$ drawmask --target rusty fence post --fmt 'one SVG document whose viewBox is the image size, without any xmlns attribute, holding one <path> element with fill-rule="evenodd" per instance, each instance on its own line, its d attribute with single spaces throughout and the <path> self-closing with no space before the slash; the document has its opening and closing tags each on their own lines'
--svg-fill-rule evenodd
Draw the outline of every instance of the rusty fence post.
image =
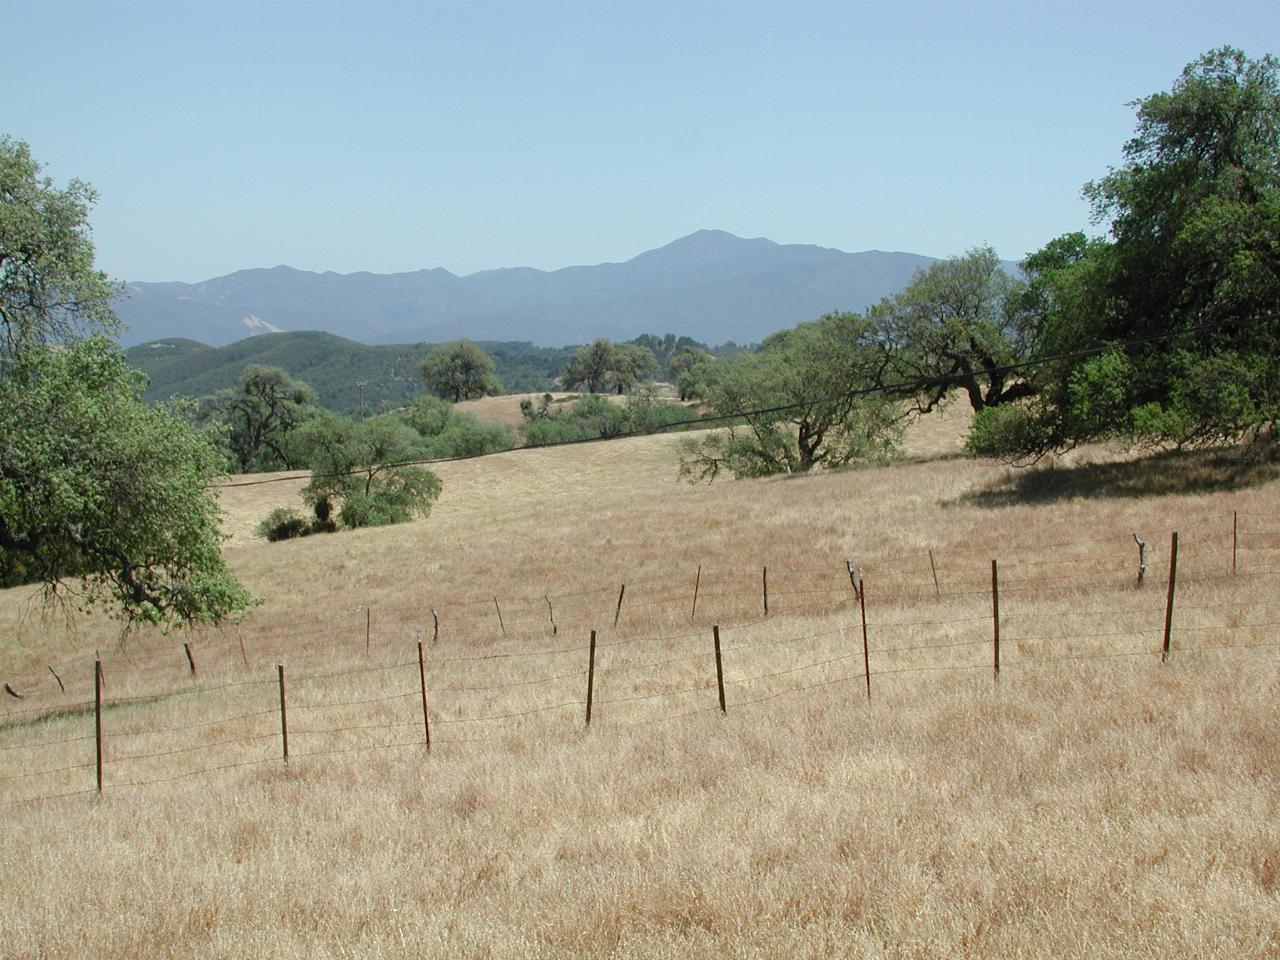
<svg viewBox="0 0 1280 960">
<path fill-rule="evenodd" d="M 695 587 L 693 595 L 693 601 L 691 613 L 691 622 L 696 618 L 696 610 L 700 585 L 701 565 L 699 563 L 695 580 Z"/>
<path fill-rule="evenodd" d="M 997 560 L 993 558 L 991 562 L 993 636 L 993 673 L 995 681 L 999 682 L 1000 670 L 1000 625 L 998 565 Z"/>
<path fill-rule="evenodd" d="M 616 628 L 619 621 L 620 613 L 622 606 L 626 588 L 626 584 L 622 583 L 616 607 L 613 625 Z"/>
<path fill-rule="evenodd" d="M 279 696 L 283 762 L 287 767 L 289 758 L 288 747 L 288 734 L 285 677 L 285 667 L 281 664 L 277 664 Z"/>
<path fill-rule="evenodd" d="M 103 678 L 101 660 L 95 659 L 94 677 L 95 719 L 96 773 L 96 783 L 97 791 L 100 795 L 103 790 L 103 745 L 102 722 L 102 685 Z"/>
<path fill-rule="evenodd" d="M 596 646 L 596 631 L 591 629 L 589 645 L 589 657 L 587 687 L 585 724 L 589 728 L 592 718 L 593 694 Z"/>
<path fill-rule="evenodd" d="M 427 687 L 425 680 L 425 660 L 422 640 L 419 635 L 417 642 L 421 697 L 425 744 L 427 750 L 430 750 L 431 743 L 430 738 L 429 715 Z"/>
</svg>

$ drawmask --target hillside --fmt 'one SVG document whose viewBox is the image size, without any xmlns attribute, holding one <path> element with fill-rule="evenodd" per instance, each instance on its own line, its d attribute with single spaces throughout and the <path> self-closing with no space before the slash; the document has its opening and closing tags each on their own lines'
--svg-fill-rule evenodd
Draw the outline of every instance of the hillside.
<svg viewBox="0 0 1280 960">
<path fill-rule="evenodd" d="M 417 369 L 431 345 L 426 343 L 370 346 L 322 332 L 309 331 L 296 333 L 270 333 L 243 339 L 220 348 L 190 340 L 172 339 L 139 344 L 125 351 L 131 365 L 147 374 L 150 382 L 144 396 L 153 403 L 177 395 L 199 397 L 233 387 L 249 364 L 277 366 L 316 389 L 319 405 L 351 416 L 360 413 L 360 382 L 364 381 L 363 394 L 367 412 L 377 412 L 402 405 L 423 389 Z M 571 350 L 539 348 L 527 343 L 482 343 L 494 358 L 498 375 L 509 392 L 549 390 L 553 378 L 563 369 Z"/>
<path fill-rule="evenodd" d="M 571 267 L 549 272 L 526 268 L 490 270 L 460 277 L 440 268 L 392 275 L 312 273 L 285 266 L 247 270 L 197 283 L 129 283 L 116 309 L 126 328 L 122 341 L 127 346 L 159 339 L 196 337 L 213 345 L 223 345 L 266 330 L 320 330 L 363 343 L 440 342 L 464 337 L 488 341 L 528 341 L 541 346 L 560 347 L 601 337 L 624 341 L 652 330 L 672 331 L 708 343 L 757 342 L 770 333 L 834 310 L 859 310 L 901 289 L 930 258 L 906 253 L 848 252 L 808 245 L 780 245 L 763 238 L 743 239 L 721 231 L 704 230 L 623 262 Z"/>
<path fill-rule="evenodd" d="M 194 952 L 231 956 L 786 957 L 1264 958 L 1280 943 L 1280 843 L 1274 829 L 1280 725 L 1274 706 L 1277 488 L 1273 476 L 1236 475 L 1213 455 L 1187 454 L 1138 464 L 1104 449 L 1084 449 L 1030 473 L 958 455 L 968 411 L 958 404 L 912 428 L 904 459 L 889 466 L 697 487 L 675 481 L 674 436 L 652 436 L 439 464 L 445 492 L 431 518 L 409 524 L 267 545 L 250 530 L 272 506 L 295 503 L 301 480 L 247 476 L 222 489 L 230 565 L 265 602 L 237 629 L 171 637 L 145 631 L 121 643 L 110 624 L 85 618 L 74 633 L 32 616 L 26 589 L 0 592 L 0 677 L 27 697 L 0 707 L 1 790 L 10 875 L 24 877 L 23 896 L 0 900 L 6 950 L 16 956 L 142 958 Z M 106 786 L 94 795 L 93 651 L 104 654 Z M 1173 527 L 1182 535 L 1170 661 L 1160 658 Z M 998 558 L 1002 669 L 993 676 L 992 558 Z M 868 659 L 846 562 L 864 573 Z M 590 631 L 597 631 L 591 726 L 585 726 Z M 1136 531 L 1150 544 L 1145 585 L 1137 586 Z M 719 708 L 716 662 L 722 661 L 726 709 Z"/>
</svg>

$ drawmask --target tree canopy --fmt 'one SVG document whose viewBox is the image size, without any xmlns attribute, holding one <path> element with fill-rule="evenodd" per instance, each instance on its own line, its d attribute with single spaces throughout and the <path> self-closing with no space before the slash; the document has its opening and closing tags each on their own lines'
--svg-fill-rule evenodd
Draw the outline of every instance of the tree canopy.
<svg viewBox="0 0 1280 960">
<path fill-rule="evenodd" d="M 502 393 L 502 385 L 496 376 L 494 359 L 476 344 L 468 340 L 460 340 L 435 346 L 424 359 L 421 370 L 422 377 L 428 389 L 437 396 L 456 402 Z"/>
<path fill-rule="evenodd" d="M 208 484 L 220 474 L 223 461 L 214 443 L 171 408 L 149 406 L 140 399 L 145 377 L 129 369 L 114 345 L 94 332 L 117 329 L 110 305 L 115 289 L 95 267 L 87 217 L 94 192 L 77 180 L 61 191 L 42 177 L 26 143 L 0 137 L 0 582 L 44 584 L 50 595 L 72 595 L 78 605 L 108 607 L 128 623 L 149 622 L 168 626 L 220 620 L 253 604 L 252 598 L 229 572 L 220 553 L 219 509 Z"/>
<path fill-rule="evenodd" d="M 718 363 L 706 397 L 716 416 L 738 417 L 740 421 L 703 437 L 682 440 L 680 472 L 686 479 L 711 481 L 724 469 L 738 477 L 807 472 L 817 467 L 832 467 L 889 456 L 895 448 L 904 412 L 900 404 L 882 396 L 859 393 L 856 387 L 880 382 L 886 363 L 886 353 L 875 341 L 875 327 L 866 316 L 841 312 L 766 338 L 759 353 Z"/>
<path fill-rule="evenodd" d="M 237 389 L 223 392 L 204 401 L 200 413 L 204 421 L 223 424 L 234 469 L 244 472 L 299 468 L 304 462 L 291 445 L 291 436 L 298 427 L 316 413 L 314 393 L 307 384 L 295 380 L 279 367 L 251 365 L 243 371 Z"/>
<path fill-rule="evenodd" d="M 113 333 L 119 326 L 110 306 L 118 291 L 102 271 L 96 270 L 88 214 L 97 196 L 89 185 L 76 179 L 60 190 L 41 171 L 26 143 L 0 134 L 0 367 L 14 359 L 22 350 L 42 344 L 61 343 L 94 331 Z"/>
<path fill-rule="evenodd" d="M 1014 458 L 1034 456 L 1089 440 L 1116 438 L 1157 446 L 1223 443 L 1274 432 L 1280 410 L 1280 243 L 1280 61 L 1268 55 L 1256 61 L 1226 46 L 1205 54 L 1186 67 L 1171 89 L 1137 101 L 1136 134 L 1124 145 L 1124 164 L 1084 187 L 1097 221 L 1108 224 L 1108 237 L 1094 241 L 1069 233 L 1028 258 L 1029 289 L 1024 305 L 1031 313 L 1044 356 L 1069 355 L 1037 368 L 1032 376 L 1038 395 L 1027 407 L 977 420 L 973 448 Z M 1075 355 L 1109 343 L 1113 349 L 1085 359 Z"/>
<path fill-rule="evenodd" d="M 591 344 L 578 349 L 571 358 L 561 376 L 562 385 L 569 390 L 585 387 L 589 393 L 598 393 L 609 389 L 621 394 L 635 387 L 638 383 L 652 378 L 658 369 L 657 360 L 648 348 L 637 343 L 616 344 L 604 338 L 599 338 Z"/>
</svg>

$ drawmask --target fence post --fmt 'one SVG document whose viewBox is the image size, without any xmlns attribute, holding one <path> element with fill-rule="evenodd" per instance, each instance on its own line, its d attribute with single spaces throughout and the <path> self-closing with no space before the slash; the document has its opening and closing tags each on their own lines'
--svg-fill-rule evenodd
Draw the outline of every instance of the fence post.
<svg viewBox="0 0 1280 960">
<path fill-rule="evenodd" d="M 700 584 L 701 565 L 699 563 L 695 580 L 695 588 L 693 596 L 693 603 L 691 613 L 691 622 L 696 618 L 696 609 Z"/>
<path fill-rule="evenodd" d="M 991 562 L 992 588 L 993 643 L 993 668 L 995 681 L 999 682 L 1000 666 L 1000 624 L 999 603 L 998 570 L 997 560 L 993 558 Z"/>
<path fill-rule="evenodd" d="M 102 668 L 100 659 L 95 659 L 94 675 L 95 717 L 96 774 L 97 793 L 101 794 L 103 790 L 103 747 L 102 724 Z"/>
<path fill-rule="evenodd" d="M 594 674 L 596 643 L 596 631 L 591 629 L 589 647 L 589 658 L 585 723 L 588 728 L 592 717 Z"/>
<path fill-rule="evenodd" d="M 763 602 L 764 616 L 768 617 L 769 613 L 768 593 L 767 570 L 767 566 L 762 568 L 762 580 Z"/>
<path fill-rule="evenodd" d="M 505 626 L 498 601 L 495 595 L 494 600 L 495 607 L 500 624 L 501 631 L 504 636 L 506 635 Z"/>
<path fill-rule="evenodd" d="M 191 675 L 195 675 L 196 670 L 191 650 L 188 642 L 184 642 L 183 645 L 184 649 L 189 665 L 189 670 Z"/>
<path fill-rule="evenodd" d="M 549 598 L 549 595 L 544 592 L 544 599 L 548 606 L 550 623 L 553 629 L 553 635 L 558 634 L 558 627 L 555 621 L 553 606 Z"/>
<path fill-rule="evenodd" d="M 285 667 L 281 664 L 277 664 L 282 741 L 283 760 L 286 767 L 288 764 L 288 736 L 285 679 Z"/>
<path fill-rule="evenodd" d="M 625 593 L 626 585 L 624 582 L 621 587 L 615 612 L 615 618 L 613 624 L 615 629 L 619 621 L 620 613 Z"/>
<path fill-rule="evenodd" d="M 724 687 L 721 650 L 719 631 L 719 625 L 713 625 L 713 634 L 719 703 L 722 714 L 727 713 Z"/>
<path fill-rule="evenodd" d="M 424 726 L 425 746 L 429 752 L 431 743 L 430 739 L 429 716 L 427 688 L 425 681 L 425 662 L 423 644 L 419 635 L 417 645 L 420 679 L 421 698 Z"/>
<path fill-rule="evenodd" d="M 51 673 L 54 677 L 61 691 L 65 694 L 65 687 L 59 676 L 50 664 L 48 668 Z"/>
<path fill-rule="evenodd" d="M 1147 565 L 1146 552 L 1146 543 L 1134 532 L 1133 537 L 1139 549 L 1139 563 L 1137 579 L 1137 584 L 1141 587 L 1144 583 Z"/>
<path fill-rule="evenodd" d="M 433 619 L 433 644 L 438 643 L 439 635 L 439 620 L 437 612 L 435 608 L 431 608 L 431 611 Z"/>
<path fill-rule="evenodd" d="M 1162 663 L 1167 663 L 1170 657 L 1172 623 L 1174 608 L 1177 572 L 1178 544 L 1178 531 L 1173 531 L 1171 539 L 1171 550 L 1166 608 L 1162 652 Z"/>
<path fill-rule="evenodd" d="M 1235 575 L 1237 571 L 1238 530 L 1238 511 L 1233 510 L 1232 541 L 1232 574 Z"/>
<path fill-rule="evenodd" d="M 935 598 L 940 600 L 940 588 L 933 551 L 930 549 L 928 552 L 933 580 L 935 587 Z"/>
<path fill-rule="evenodd" d="M 871 693 L 871 686 L 869 666 L 869 655 L 867 625 L 865 602 L 865 582 L 859 570 L 858 581 L 858 594 L 860 607 L 864 662 L 864 669 L 867 697 L 870 701 Z"/>
<path fill-rule="evenodd" d="M 243 636 L 238 624 L 237 623 L 236 629 L 240 651 L 242 655 L 242 660 L 245 667 L 248 668 L 247 654 L 244 645 Z"/>
<path fill-rule="evenodd" d="M 371 608 L 366 605 L 366 656 L 370 651 L 371 623 Z"/>
</svg>

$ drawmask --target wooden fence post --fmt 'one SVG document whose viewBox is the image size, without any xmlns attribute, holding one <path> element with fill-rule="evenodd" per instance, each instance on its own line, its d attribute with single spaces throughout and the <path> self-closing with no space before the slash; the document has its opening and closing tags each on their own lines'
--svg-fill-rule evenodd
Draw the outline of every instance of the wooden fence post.
<svg viewBox="0 0 1280 960">
<path fill-rule="evenodd" d="M 993 558 L 991 562 L 992 590 L 993 642 L 993 662 L 994 678 L 998 683 L 1000 671 L 1000 624 L 999 603 L 998 570 L 997 560 Z"/>
<path fill-rule="evenodd" d="M 438 643 L 439 635 L 439 618 L 435 608 L 431 608 L 431 611 L 433 619 L 433 644 Z"/>
<path fill-rule="evenodd" d="M 1235 575 L 1237 571 L 1238 532 L 1238 511 L 1233 511 L 1232 540 L 1232 574 Z"/>
<path fill-rule="evenodd" d="M 238 624 L 236 630 L 243 663 L 246 668 L 249 666 L 242 633 Z"/>
<path fill-rule="evenodd" d="M 596 631 L 592 629 L 590 633 L 588 674 L 585 723 L 588 728 L 592 717 L 594 674 L 596 643 Z"/>
<path fill-rule="evenodd" d="M 625 593 L 626 585 L 624 582 L 621 587 L 615 612 L 615 618 L 613 624 L 615 628 L 616 628 L 619 621 L 620 613 Z"/>
<path fill-rule="evenodd" d="M 425 746 L 429 752 L 431 744 L 430 739 L 429 714 L 427 688 L 425 681 L 425 662 L 423 644 L 419 636 L 417 646 L 419 666 L 421 697 L 424 727 Z"/>
<path fill-rule="evenodd" d="M 184 642 L 183 645 L 187 660 L 188 660 L 190 674 L 194 676 L 196 672 L 196 670 L 192 654 L 188 642 Z"/>
<path fill-rule="evenodd" d="M 544 599 L 548 605 L 550 623 L 553 629 L 553 635 L 558 634 L 558 627 L 555 621 L 553 606 L 549 598 L 549 595 L 544 592 Z"/>
<path fill-rule="evenodd" d="M 1177 572 L 1178 546 L 1178 531 L 1173 531 L 1171 539 L 1171 548 L 1168 587 L 1162 650 L 1162 663 L 1167 663 L 1170 657 L 1171 645 L 1171 635 L 1175 596 Z"/>
<path fill-rule="evenodd" d="M 696 618 L 696 610 L 700 584 L 701 565 L 699 563 L 695 580 L 695 588 L 693 596 L 693 603 L 691 613 L 691 622 Z"/>
<path fill-rule="evenodd" d="M 768 592 L 767 571 L 767 566 L 762 568 L 763 611 L 766 618 L 769 614 Z"/>
<path fill-rule="evenodd" d="M 96 781 L 97 791 L 100 795 L 103 790 L 103 747 L 102 724 L 102 668 L 100 659 L 95 659 L 95 666 L 94 670 L 95 720 L 96 770 Z"/>
<path fill-rule="evenodd" d="M 285 679 L 285 667 L 281 664 L 277 664 L 282 741 L 283 761 L 286 766 L 288 765 L 288 737 Z"/>
<path fill-rule="evenodd" d="M 61 692 L 65 693 L 65 687 L 59 676 L 50 664 L 48 668 L 58 685 Z"/>
<path fill-rule="evenodd" d="M 495 607 L 500 624 L 501 630 L 503 635 L 506 636 L 505 626 L 498 601 L 495 595 L 494 600 Z"/>
<path fill-rule="evenodd" d="M 719 627 L 718 625 L 713 625 L 713 635 L 719 702 L 720 708 L 723 714 L 727 713 L 723 678 L 723 674 Z"/>
<path fill-rule="evenodd" d="M 858 593 L 860 609 L 864 660 L 864 669 L 867 697 L 870 701 L 871 693 L 871 686 L 869 666 L 869 654 L 867 624 L 865 604 L 865 581 L 859 571 L 858 582 Z"/>
<path fill-rule="evenodd" d="M 366 605 L 366 656 L 370 651 L 371 625 L 371 608 Z"/>
<path fill-rule="evenodd" d="M 1133 537 L 1139 549 L 1139 562 L 1137 580 L 1138 587 L 1141 587 L 1144 583 L 1147 565 L 1146 552 L 1146 543 L 1134 532 Z"/>
<path fill-rule="evenodd" d="M 933 580 L 935 587 L 935 598 L 940 600 L 940 588 L 933 551 L 930 549 L 928 552 Z"/>
</svg>

